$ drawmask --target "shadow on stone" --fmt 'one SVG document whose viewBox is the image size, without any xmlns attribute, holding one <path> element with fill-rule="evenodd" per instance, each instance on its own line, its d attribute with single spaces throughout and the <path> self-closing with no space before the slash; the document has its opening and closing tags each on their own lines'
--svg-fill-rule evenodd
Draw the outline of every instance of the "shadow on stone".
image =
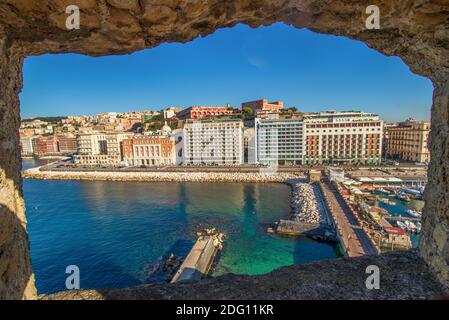
<svg viewBox="0 0 449 320">
<path fill-rule="evenodd" d="M 16 213 L 9 210 L 5 205 L 0 204 L 0 224 L 2 228 L 0 235 L 0 300 L 13 299 L 32 298 L 34 293 L 34 278 L 29 258 L 29 243 L 27 233 L 21 221 L 17 219 Z"/>
<path fill-rule="evenodd" d="M 355 258 L 342 258 L 280 268 L 268 274 L 259 276 L 239 276 L 230 274 L 198 281 L 189 281 L 166 285 L 145 285 L 122 289 L 108 289 L 77 291 L 69 291 L 40 297 L 45 300 L 100 299 L 142 299 L 146 300 L 173 299 L 240 299 L 245 300 L 268 299 L 434 299 L 445 295 L 441 285 L 431 273 L 424 262 L 415 251 L 384 254 L 380 256 L 367 256 Z M 377 265 L 380 270 L 380 290 L 368 290 L 365 283 L 368 276 L 365 269 L 370 265 Z"/>
</svg>

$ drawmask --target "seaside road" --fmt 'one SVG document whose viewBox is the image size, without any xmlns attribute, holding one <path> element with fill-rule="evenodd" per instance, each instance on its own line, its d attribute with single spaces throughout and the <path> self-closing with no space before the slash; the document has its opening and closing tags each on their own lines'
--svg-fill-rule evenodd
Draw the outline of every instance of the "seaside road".
<svg viewBox="0 0 449 320">
<path fill-rule="evenodd" d="M 331 186 L 329 182 L 320 183 L 331 213 L 336 224 L 337 231 L 346 250 L 348 256 L 353 257 L 368 255 L 375 255 L 377 252 L 369 238 L 361 226 L 351 210 L 344 201 L 338 191 Z"/>
</svg>

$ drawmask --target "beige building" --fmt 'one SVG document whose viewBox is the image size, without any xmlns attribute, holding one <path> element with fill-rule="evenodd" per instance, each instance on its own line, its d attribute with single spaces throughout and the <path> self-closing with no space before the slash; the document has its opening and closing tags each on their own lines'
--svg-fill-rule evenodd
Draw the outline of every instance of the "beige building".
<svg viewBox="0 0 449 320">
<path fill-rule="evenodd" d="M 387 157 L 395 159 L 425 163 L 429 162 L 430 158 L 430 154 L 428 148 L 428 142 L 430 130 L 430 121 L 417 121 L 413 119 L 408 119 L 406 121 L 393 126 L 388 126 L 387 143 L 386 142 L 387 150 Z"/>
<path fill-rule="evenodd" d="M 333 111 L 327 111 L 314 114 L 304 115 L 304 141 L 303 150 L 304 164 L 320 164 L 325 163 L 336 164 L 340 163 L 367 164 L 378 164 L 381 162 L 382 150 L 383 122 L 378 115 L 374 114 L 355 111 L 339 112 Z"/>
<path fill-rule="evenodd" d="M 121 149 L 122 140 L 132 137 L 134 133 L 119 133 L 97 132 L 99 133 L 83 134 L 78 135 L 78 153 L 74 158 L 75 164 L 81 165 L 96 166 L 100 165 L 105 166 L 117 166 L 121 164 L 123 160 Z"/>
<path fill-rule="evenodd" d="M 165 135 L 156 136 L 158 135 L 151 136 L 137 135 L 130 139 L 123 140 L 123 151 L 124 163 L 128 166 L 159 166 L 176 165 L 175 138 Z"/>
</svg>

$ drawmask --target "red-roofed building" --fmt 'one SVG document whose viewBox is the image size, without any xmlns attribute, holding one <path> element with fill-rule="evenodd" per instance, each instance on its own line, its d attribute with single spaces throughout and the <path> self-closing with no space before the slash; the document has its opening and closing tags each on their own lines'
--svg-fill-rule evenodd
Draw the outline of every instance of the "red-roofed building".
<svg viewBox="0 0 449 320">
<path fill-rule="evenodd" d="M 176 117 L 181 120 L 192 119 L 204 119 L 212 117 L 216 117 L 228 115 L 232 114 L 234 111 L 227 106 L 220 107 L 222 106 L 193 106 L 183 110 L 177 113 Z"/>
<path fill-rule="evenodd" d="M 267 111 L 279 111 L 283 109 L 284 109 L 284 104 L 282 101 L 270 102 L 266 99 L 261 99 L 263 100 L 259 100 L 248 102 L 242 103 L 242 109 L 245 108 L 249 108 L 253 110 L 254 111 L 260 111 L 258 110 Z"/>
</svg>

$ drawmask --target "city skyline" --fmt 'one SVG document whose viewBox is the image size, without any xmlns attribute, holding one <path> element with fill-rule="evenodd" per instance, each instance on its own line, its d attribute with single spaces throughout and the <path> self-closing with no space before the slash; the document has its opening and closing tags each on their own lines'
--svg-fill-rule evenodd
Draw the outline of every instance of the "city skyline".
<svg viewBox="0 0 449 320">
<path fill-rule="evenodd" d="M 138 52 L 131 55 L 94 58 L 78 55 L 49 55 L 27 58 L 24 69 L 24 88 L 21 94 L 22 118 L 46 116 L 91 115 L 109 112 L 123 112 L 137 110 L 158 110 L 172 106 L 184 108 L 194 105 L 224 105 L 228 103 L 240 108 L 240 103 L 261 98 L 284 101 L 286 107 L 294 106 L 305 112 L 356 110 L 378 113 L 386 122 L 401 121 L 409 117 L 425 120 L 429 119 L 432 96 L 432 85 L 429 80 L 411 73 L 398 57 L 386 57 L 359 42 L 340 37 L 317 34 L 305 29 L 300 30 L 281 24 L 254 29 L 241 25 L 232 28 L 219 30 L 212 35 L 185 44 L 173 43 Z"/>
</svg>

